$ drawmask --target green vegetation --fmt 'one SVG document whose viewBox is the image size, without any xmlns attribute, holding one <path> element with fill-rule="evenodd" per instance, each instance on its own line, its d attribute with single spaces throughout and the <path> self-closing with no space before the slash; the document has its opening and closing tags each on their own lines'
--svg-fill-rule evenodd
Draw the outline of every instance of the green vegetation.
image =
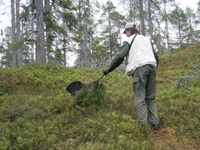
<svg viewBox="0 0 200 150">
<path fill-rule="evenodd" d="M 105 104 L 105 89 L 102 83 L 94 82 L 92 82 L 90 83 L 81 89 L 79 94 L 76 97 L 74 101 L 74 106 L 77 107 L 77 106 L 84 107 L 95 107 L 93 108 L 97 109 L 101 106 Z"/>
<path fill-rule="evenodd" d="M 66 68 L 60 65 L 53 63 L 48 63 L 42 66 L 34 64 L 26 65 L 19 68 L 10 68 L 0 69 L 0 149 L 91 149 L 121 149 L 141 150 L 178 149 L 198 149 L 200 142 L 200 78 L 188 79 L 185 86 L 189 88 L 177 88 L 175 84 L 179 81 L 179 77 L 191 74 L 191 70 L 197 74 L 200 70 L 193 70 L 193 65 L 200 65 L 200 47 L 193 47 L 182 50 L 177 50 L 167 55 L 161 57 L 157 80 L 157 98 L 158 112 L 161 119 L 164 120 L 160 130 L 155 132 L 148 128 L 144 130 L 137 125 L 135 110 L 130 79 L 122 71 L 114 71 L 100 81 L 100 87 L 88 89 L 82 92 L 78 97 L 74 97 L 66 92 L 66 86 L 75 80 L 79 80 L 87 84 L 98 78 L 102 74 L 102 69 L 96 70 L 85 68 Z"/>
</svg>

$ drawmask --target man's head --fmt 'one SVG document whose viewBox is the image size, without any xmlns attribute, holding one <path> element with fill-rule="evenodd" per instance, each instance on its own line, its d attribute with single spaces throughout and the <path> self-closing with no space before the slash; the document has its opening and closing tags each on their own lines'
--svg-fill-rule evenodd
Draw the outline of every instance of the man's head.
<svg viewBox="0 0 200 150">
<path fill-rule="evenodd" d="M 125 29 L 123 33 L 127 35 L 128 36 L 130 36 L 136 33 L 139 33 L 137 29 L 135 24 L 132 22 L 130 22 L 125 25 Z"/>
</svg>

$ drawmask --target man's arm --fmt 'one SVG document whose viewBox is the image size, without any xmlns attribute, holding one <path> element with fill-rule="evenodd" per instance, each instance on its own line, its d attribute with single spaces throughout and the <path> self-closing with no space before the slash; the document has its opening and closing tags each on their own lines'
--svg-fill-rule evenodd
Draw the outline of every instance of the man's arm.
<svg viewBox="0 0 200 150">
<path fill-rule="evenodd" d="M 104 75 L 106 75 L 110 72 L 114 70 L 116 68 L 122 63 L 124 59 L 128 54 L 129 50 L 129 46 L 128 42 L 124 42 L 122 46 L 121 46 L 119 50 L 112 61 L 111 64 L 108 68 L 108 69 L 104 71 Z"/>
</svg>

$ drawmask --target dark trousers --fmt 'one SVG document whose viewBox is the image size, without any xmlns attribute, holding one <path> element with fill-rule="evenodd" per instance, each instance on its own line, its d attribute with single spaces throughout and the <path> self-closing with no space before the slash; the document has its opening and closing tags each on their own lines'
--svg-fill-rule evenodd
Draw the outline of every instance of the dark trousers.
<svg viewBox="0 0 200 150">
<path fill-rule="evenodd" d="M 138 119 L 139 123 L 143 124 L 147 124 L 148 122 L 151 124 L 159 124 L 159 119 L 158 119 L 156 103 L 155 97 L 156 89 L 156 67 L 152 65 L 145 65 L 143 66 L 138 68 L 134 71 L 133 76 L 133 86 L 135 103 L 137 114 Z"/>
</svg>

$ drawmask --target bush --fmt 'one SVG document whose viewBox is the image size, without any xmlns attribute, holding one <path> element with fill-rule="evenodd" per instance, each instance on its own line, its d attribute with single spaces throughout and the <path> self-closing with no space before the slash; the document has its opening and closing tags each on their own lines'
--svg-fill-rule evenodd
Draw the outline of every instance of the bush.
<svg viewBox="0 0 200 150">
<path fill-rule="evenodd" d="M 93 83 L 87 85 L 82 89 L 81 89 L 79 93 L 75 98 L 74 104 L 75 108 L 76 106 L 85 107 L 92 106 L 96 108 L 98 108 L 104 103 L 105 99 L 105 89 L 102 83 L 97 83 L 93 82 Z"/>
</svg>

